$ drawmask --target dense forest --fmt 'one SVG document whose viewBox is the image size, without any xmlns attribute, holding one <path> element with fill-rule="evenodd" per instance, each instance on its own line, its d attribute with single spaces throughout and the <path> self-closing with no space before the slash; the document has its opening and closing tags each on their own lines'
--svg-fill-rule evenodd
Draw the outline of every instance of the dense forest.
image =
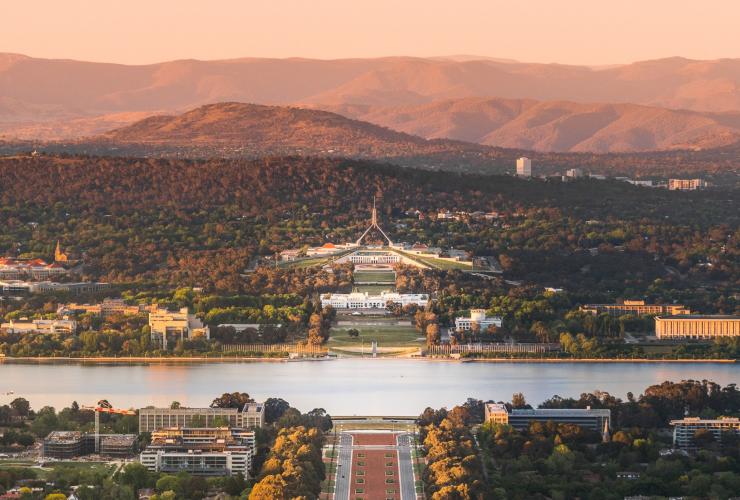
<svg viewBox="0 0 740 500">
<path fill-rule="evenodd" d="M 722 190 L 688 193 L 646 189 L 617 182 L 586 180 L 570 183 L 420 171 L 364 162 L 307 158 L 277 158 L 258 160 L 215 160 L 205 161 L 39 156 L 0 159 L 0 213 L 5 225 L 0 237 L 0 254 L 49 257 L 56 241 L 84 260 L 84 276 L 119 283 L 189 285 L 221 290 L 255 292 L 266 286 L 271 294 L 295 291 L 269 288 L 277 278 L 266 272 L 240 277 L 256 256 L 270 256 L 283 249 L 354 239 L 367 220 L 372 197 L 378 196 L 382 222 L 394 240 L 466 249 L 477 255 L 498 255 L 506 274 L 513 279 L 531 279 L 557 287 L 565 280 L 589 285 L 608 278 L 606 288 L 622 287 L 636 280 L 653 282 L 656 278 L 688 277 L 705 285 L 738 284 L 738 191 Z M 500 213 L 497 221 L 436 221 L 431 215 L 442 209 Z M 415 209 L 427 215 L 423 220 L 406 214 Z"/>
</svg>

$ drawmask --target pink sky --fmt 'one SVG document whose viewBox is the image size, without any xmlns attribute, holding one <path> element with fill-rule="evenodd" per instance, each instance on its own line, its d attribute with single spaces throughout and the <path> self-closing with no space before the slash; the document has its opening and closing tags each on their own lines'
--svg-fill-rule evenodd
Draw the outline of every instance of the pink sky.
<svg viewBox="0 0 740 500">
<path fill-rule="evenodd" d="M 609 1 L 587 0 L 264 0 L 121 0 L 117 1 L 65 0 L 4 0 L 0 33 L 0 52 L 15 52 L 37 57 L 64 58 L 137 64 L 184 58 L 211 59 L 246 57 L 288 57 L 335 58 L 397 55 L 426 56 L 472 54 L 534 62 L 555 62 L 575 64 L 613 64 L 678 55 L 698 59 L 740 57 L 740 37 L 736 31 L 740 14 L 740 2 L 733 0 L 629 0 Z"/>
</svg>

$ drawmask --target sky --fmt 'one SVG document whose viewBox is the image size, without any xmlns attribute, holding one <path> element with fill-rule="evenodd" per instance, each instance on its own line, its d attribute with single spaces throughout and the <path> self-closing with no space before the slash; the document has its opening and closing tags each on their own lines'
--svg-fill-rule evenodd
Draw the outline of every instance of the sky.
<svg viewBox="0 0 740 500">
<path fill-rule="evenodd" d="M 697 59 L 740 58 L 740 37 L 736 31 L 740 13 L 740 0 L 456 0 L 94 0 L 3 0 L 0 52 L 19 53 L 35 57 L 72 59 L 130 64 L 144 64 L 176 59 L 220 59 L 244 57 L 302 57 L 328 59 L 353 57 L 478 55 L 531 62 L 598 65 L 627 63 L 640 60 L 679 56 Z"/>
</svg>

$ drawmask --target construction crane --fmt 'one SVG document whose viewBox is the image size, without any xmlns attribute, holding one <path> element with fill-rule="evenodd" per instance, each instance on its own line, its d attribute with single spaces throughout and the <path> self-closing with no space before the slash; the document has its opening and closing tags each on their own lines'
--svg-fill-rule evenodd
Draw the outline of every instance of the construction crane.
<svg viewBox="0 0 740 500">
<path fill-rule="evenodd" d="M 82 409 L 95 411 L 95 453 L 98 454 L 100 450 L 100 413 L 127 415 L 136 415 L 136 412 L 132 410 L 114 408 L 108 400 L 103 399 L 98 401 L 97 406 L 93 407 L 85 406 L 81 407 Z"/>
</svg>

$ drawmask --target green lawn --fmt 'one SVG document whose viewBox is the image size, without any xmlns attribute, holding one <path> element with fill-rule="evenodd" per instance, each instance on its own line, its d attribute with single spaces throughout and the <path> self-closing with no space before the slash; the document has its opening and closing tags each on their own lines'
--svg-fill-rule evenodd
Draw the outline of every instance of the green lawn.
<svg viewBox="0 0 740 500">
<path fill-rule="evenodd" d="M 60 462 L 47 462 L 43 468 L 36 467 L 34 462 L 26 460 L 10 459 L 4 459 L 0 461 L 0 470 L 11 468 L 29 468 L 34 471 L 39 479 L 46 479 L 51 471 L 59 469 L 66 470 L 74 469 L 81 470 L 87 470 L 101 472 L 108 474 L 113 473 L 113 467 L 104 462 L 74 462 L 70 461 Z"/>
<path fill-rule="evenodd" d="M 396 252 L 408 258 L 437 269 L 446 270 L 458 269 L 463 270 L 470 270 L 472 269 L 471 265 L 461 262 L 444 260 L 431 257 L 420 256 L 415 254 L 411 254 L 396 250 Z"/>
<path fill-rule="evenodd" d="M 358 347 L 363 345 L 369 350 L 372 341 L 376 339 L 379 347 L 410 347 L 422 345 L 422 341 L 418 340 L 421 336 L 413 326 L 385 325 L 364 325 L 360 324 L 353 327 L 349 326 L 334 327 L 331 331 L 331 337 L 328 344 L 328 348 Z M 356 338 L 351 337 L 346 333 L 350 328 L 354 328 L 360 331 L 360 336 Z"/>
<path fill-rule="evenodd" d="M 353 287 L 353 291 L 364 293 L 366 292 L 370 295 L 379 295 L 385 291 L 392 292 L 396 288 L 391 284 L 384 285 L 356 285 Z"/>
<path fill-rule="evenodd" d="M 353 276 L 355 283 L 372 282 L 395 283 L 395 271 L 357 271 L 353 273 Z"/>
</svg>

